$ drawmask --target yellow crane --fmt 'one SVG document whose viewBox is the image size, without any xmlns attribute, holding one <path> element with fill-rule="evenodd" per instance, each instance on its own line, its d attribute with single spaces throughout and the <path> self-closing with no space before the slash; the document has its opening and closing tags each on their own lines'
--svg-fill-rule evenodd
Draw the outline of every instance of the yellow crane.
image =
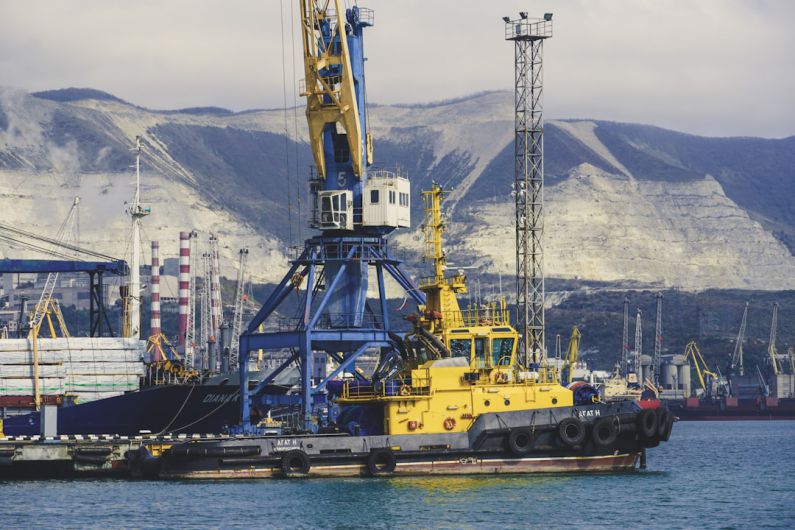
<svg viewBox="0 0 795 530">
<path fill-rule="evenodd" d="M 562 373 L 562 379 L 565 384 L 571 384 L 573 380 L 573 371 L 579 359 L 579 351 L 581 339 L 581 334 L 577 326 L 573 326 L 567 349 L 564 367 Z"/>
<path fill-rule="evenodd" d="M 779 358 L 779 354 L 776 347 L 778 311 L 778 303 L 774 303 L 773 310 L 770 335 L 768 347 L 768 352 L 774 375 L 778 375 L 782 370 L 781 364 Z"/>
<path fill-rule="evenodd" d="M 710 393 L 704 376 L 708 376 L 716 379 L 719 376 L 714 372 L 710 371 L 695 341 L 690 341 L 686 346 L 685 353 L 684 355 L 686 360 L 692 359 L 692 362 L 695 367 L 701 387 L 706 394 Z"/>
</svg>

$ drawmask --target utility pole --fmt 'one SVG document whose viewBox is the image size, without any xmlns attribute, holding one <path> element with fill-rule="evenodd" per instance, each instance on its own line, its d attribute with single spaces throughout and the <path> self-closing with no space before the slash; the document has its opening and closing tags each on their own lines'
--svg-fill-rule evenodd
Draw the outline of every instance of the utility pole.
<svg viewBox="0 0 795 530">
<path fill-rule="evenodd" d="M 505 24 L 505 39 L 514 42 L 515 69 L 515 175 L 512 194 L 515 200 L 516 254 L 516 287 L 517 325 L 520 336 L 520 358 L 526 367 L 542 362 L 545 355 L 544 286 L 542 237 L 543 233 L 543 181 L 544 177 L 543 154 L 543 75 L 542 64 L 544 40 L 552 36 L 552 13 L 545 14 L 543 19 L 530 19 L 526 12 L 519 12 L 519 18 L 502 17 Z"/>
</svg>

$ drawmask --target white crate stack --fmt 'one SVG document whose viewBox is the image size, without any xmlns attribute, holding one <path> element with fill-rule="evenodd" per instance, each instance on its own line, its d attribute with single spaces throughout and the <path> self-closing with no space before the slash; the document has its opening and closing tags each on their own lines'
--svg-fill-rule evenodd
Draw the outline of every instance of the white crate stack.
<svg viewBox="0 0 795 530">
<path fill-rule="evenodd" d="M 39 389 L 40 395 L 74 395 L 80 403 L 114 396 L 139 388 L 139 379 L 145 372 L 143 359 L 146 342 L 131 338 L 89 337 L 38 339 Z M 0 341 L 0 396 L 34 396 L 33 342 L 27 339 L 7 339 Z"/>
</svg>

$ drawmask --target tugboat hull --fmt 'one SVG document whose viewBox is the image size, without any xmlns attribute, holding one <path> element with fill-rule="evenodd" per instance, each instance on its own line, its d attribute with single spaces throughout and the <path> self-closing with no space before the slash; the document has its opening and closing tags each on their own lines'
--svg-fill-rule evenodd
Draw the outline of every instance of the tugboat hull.
<svg viewBox="0 0 795 530">
<path fill-rule="evenodd" d="M 466 433 L 356 436 L 344 434 L 239 437 L 209 442 L 195 441 L 171 446 L 156 457 L 143 449 L 130 457 L 131 469 L 134 475 L 165 479 L 209 479 L 386 476 L 598 472 L 628 471 L 636 467 L 646 447 L 653 447 L 670 437 L 673 420 L 667 409 L 642 409 L 634 402 L 624 402 L 482 415 Z"/>
</svg>

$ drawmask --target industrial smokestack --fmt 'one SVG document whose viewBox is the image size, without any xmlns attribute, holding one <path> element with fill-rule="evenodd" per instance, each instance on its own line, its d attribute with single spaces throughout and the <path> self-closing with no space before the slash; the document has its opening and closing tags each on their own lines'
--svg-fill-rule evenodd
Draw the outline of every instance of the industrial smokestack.
<svg viewBox="0 0 795 530">
<path fill-rule="evenodd" d="M 160 280 L 159 241 L 151 241 L 151 277 L 150 281 L 151 299 L 150 326 L 150 340 L 155 339 L 161 334 L 161 314 L 160 291 Z M 162 351 L 159 345 L 159 340 L 156 346 L 152 349 L 151 356 L 153 361 L 158 361 L 163 360 Z"/>
<path fill-rule="evenodd" d="M 178 333 L 177 344 L 179 349 L 184 352 L 185 341 L 188 319 L 190 287 L 190 232 L 180 232 L 180 246 L 179 265 L 178 288 L 179 305 L 178 322 Z"/>
</svg>

